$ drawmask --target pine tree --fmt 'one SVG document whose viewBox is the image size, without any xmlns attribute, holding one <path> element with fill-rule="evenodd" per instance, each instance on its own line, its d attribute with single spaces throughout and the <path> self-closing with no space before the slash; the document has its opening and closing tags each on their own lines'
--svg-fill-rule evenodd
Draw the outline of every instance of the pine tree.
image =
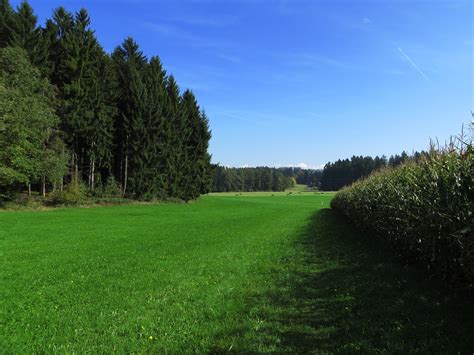
<svg viewBox="0 0 474 355">
<path fill-rule="evenodd" d="M 199 176 L 198 194 L 205 194 L 209 192 L 211 185 L 212 177 L 214 173 L 214 169 L 211 163 L 211 156 L 208 151 L 209 146 L 209 142 L 212 136 L 209 126 L 209 120 L 204 110 L 203 109 L 200 115 L 199 126 L 199 143 L 197 147 L 198 151 L 198 163 L 197 161 Z"/>
<path fill-rule="evenodd" d="M 0 0 L 0 48 L 3 48 L 11 44 L 11 42 L 15 25 L 14 21 L 15 17 L 15 13 L 13 9 L 10 4 L 9 0 Z"/>
<path fill-rule="evenodd" d="M 60 99 L 59 113 L 61 117 L 66 139 L 72 151 L 71 164 L 76 181 L 82 177 L 87 177 L 90 188 L 94 189 L 96 172 L 100 168 L 110 168 L 111 159 L 113 120 L 115 112 L 115 86 L 114 73 L 110 62 L 90 28 L 90 20 L 86 10 L 82 9 L 77 13 L 74 19 L 67 12 L 60 8 L 54 13 L 54 22 L 49 24 L 50 31 L 56 31 L 56 39 L 46 33 L 46 38 L 51 38 L 52 51 L 54 68 L 52 77 L 59 81 Z"/>
<path fill-rule="evenodd" d="M 93 52 L 93 58 L 94 68 L 90 71 L 94 74 L 88 80 L 88 87 L 90 103 L 93 113 L 85 131 L 85 141 L 89 163 L 89 167 L 88 182 L 91 189 L 95 188 L 96 175 L 99 171 L 104 182 L 111 173 L 113 154 L 114 120 L 117 114 L 116 104 L 118 91 L 116 74 L 111 60 L 98 45 Z"/>
<path fill-rule="evenodd" d="M 36 60 L 38 49 L 40 35 L 40 31 L 37 27 L 37 19 L 32 8 L 27 1 L 22 1 L 13 18 L 13 30 L 10 42 L 11 45 L 20 47 L 26 50 L 32 64 L 36 66 Z"/>
<path fill-rule="evenodd" d="M 166 167 L 166 163 L 170 141 L 170 123 L 165 116 L 165 110 L 167 102 L 165 83 L 166 74 L 158 57 L 152 57 L 146 68 L 144 80 L 146 87 L 146 99 L 144 117 L 146 129 L 142 136 L 147 138 L 141 143 L 146 142 L 146 144 L 142 145 L 140 155 L 147 154 L 142 163 L 141 169 L 146 172 L 146 183 L 142 190 L 142 194 L 149 198 L 154 198 L 159 197 L 163 198 L 167 196 L 168 182 Z"/>
<path fill-rule="evenodd" d="M 71 81 L 67 68 L 66 59 L 67 61 L 67 53 L 64 44 L 66 38 L 74 28 L 74 19 L 73 15 L 61 6 L 53 11 L 52 19 L 46 20 L 46 27 L 41 31 L 40 42 L 41 53 L 43 56 L 42 60 L 38 59 L 40 70 L 50 78 L 51 83 L 55 85 L 59 90 L 59 100 L 63 99 L 64 86 Z"/>
<path fill-rule="evenodd" d="M 116 176 L 119 176 L 123 195 L 127 195 L 127 186 L 129 179 L 139 181 L 140 172 L 131 171 L 130 166 L 134 166 L 133 157 L 133 153 L 139 150 L 138 142 L 141 138 L 137 133 L 142 129 L 143 119 L 140 115 L 140 111 L 143 104 L 143 100 L 145 93 L 145 89 L 143 81 L 143 73 L 147 64 L 146 58 L 140 50 L 136 42 L 131 38 L 127 38 L 120 46 L 116 48 L 112 56 L 117 74 L 119 87 L 118 112 L 115 122 L 116 138 Z"/>
<path fill-rule="evenodd" d="M 200 184 L 200 177 L 198 163 L 199 159 L 200 129 L 200 110 L 194 95 L 190 90 L 186 90 L 183 94 L 182 99 L 182 104 L 184 119 L 184 129 L 180 134 L 183 140 L 183 149 L 181 162 L 179 171 L 180 175 L 180 183 L 179 190 L 181 194 L 180 197 L 186 201 L 196 198 L 199 194 L 197 186 Z"/>
<path fill-rule="evenodd" d="M 194 95 L 191 91 L 187 90 L 183 93 L 182 102 L 186 130 L 184 136 L 181 132 L 183 138 L 184 156 L 183 162 L 184 164 L 181 171 L 182 175 L 182 184 L 180 189 L 183 193 L 182 198 L 186 200 L 195 199 L 202 193 L 208 192 L 211 183 L 212 169 L 210 162 L 211 158 L 208 152 L 208 147 L 211 134 L 209 130 L 208 119 L 204 111 L 201 112 Z"/>
<path fill-rule="evenodd" d="M 184 140 L 185 132 L 189 129 L 186 125 L 185 117 L 181 103 L 180 91 L 173 75 L 169 75 L 165 83 L 166 92 L 165 119 L 169 125 L 170 135 L 167 150 L 166 161 L 165 161 L 167 176 L 167 182 L 168 196 L 179 198 L 181 197 L 180 191 L 182 184 L 181 184 L 183 164 L 185 155 Z"/>
</svg>

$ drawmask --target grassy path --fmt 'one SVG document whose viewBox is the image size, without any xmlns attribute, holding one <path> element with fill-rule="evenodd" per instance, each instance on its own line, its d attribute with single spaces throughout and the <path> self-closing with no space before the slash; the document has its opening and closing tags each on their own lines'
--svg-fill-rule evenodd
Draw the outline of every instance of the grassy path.
<svg viewBox="0 0 474 355">
<path fill-rule="evenodd" d="M 42 212 L 0 212 L 1 271 L 0 308 L 1 312 L 0 349 L 7 354 L 37 351 L 84 352 L 181 352 L 270 351 L 387 352 L 472 350 L 473 309 L 466 296 L 451 293 L 441 286 L 423 279 L 419 272 L 402 268 L 377 246 L 357 238 L 349 226 L 331 211 L 326 209 L 331 195 L 306 194 L 297 195 L 208 196 L 193 204 L 136 205 L 88 209 L 67 209 Z"/>
</svg>

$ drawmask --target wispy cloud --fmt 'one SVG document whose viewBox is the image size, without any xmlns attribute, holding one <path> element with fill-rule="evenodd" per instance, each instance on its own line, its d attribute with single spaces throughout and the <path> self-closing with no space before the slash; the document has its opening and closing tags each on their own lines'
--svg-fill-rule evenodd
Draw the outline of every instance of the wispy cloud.
<svg viewBox="0 0 474 355">
<path fill-rule="evenodd" d="M 219 58 L 233 63 L 237 63 L 241 62 L 241 59 L 239 57 L 231 55 L 224 54 L 220 53 L 222 54 L 218 54 L 218 56 Z"/>
<path fill-rule="evenodd" d="M 343 61 L 329 57 L 315 54 L 300 53 L 298 54 L 292 54 L 288 61 L 293 65 L 299 66 L 322 67 L 331 67 L 336 69 L 348 71 L 365 72 L 369 73 L 373 72 L 377 72 L 382 73 L 393 75 L 400 75 L 404 73 L 399 70 L 386 68 L 384 67 L 378 68 L 362 63 L 355 63 Z"/>
<path fill-rule="evenodd" d="M 148 22 L 146 22 L 141 25 L 145 28 L 159 34 L 163 36 L 172 37 L 185 42 L 191 46 L 195 47 L 214 48 L 223 48 L 232 47 L 231 43 L 222 41 L 214 40 L 196 35 L 181 28 L 180 27 L 166 24 L 159 24 Z"/>
<path fill-rule="evenodd" d="M 430 81 L 430 80 L 428 77 L 420 68 L 405 52 L 401 47 L 397 47 L 398 51 L 401 53 L 403 58 L 411 65 L 413 69 L 415 69 L 425 80 Z"/>
<path fill-rule="evenodd" d="M 283 57 L 283 59 L 288 60 L 290 64 L 300 66 L 328 66 L 335 67 L 341 69 L 359 69 L 352 64 L 340 61 L 336 59 L 315 54 L 303 53 L 294 53 L 289 55 L 285 54 L 281 54 L 275 53 L 274 55 L 278 57 Z"/>
<path fill-rule="evenodd" d="M 179 28 L 175 26 L 163 24 L 158 24 L 149 22 L 145 22 L 144 24 L 143 22 L 143 27 L 149 30 L 151 30 L 157 33 L 165 36 L 176 37 L 182 39 L 188 40 L 192 40 L 196 39 L 196 36 Z"/>
<path fill-rule="evenodd" d="M 364 24 L 371 24 L 372 22 L 368 17 L 364 17 L 362 21 Z"/>
<path fill-rule="evenodd" d="M 235 24 L 238 22 L 238 18 L 235 16 L 228 16 L 210 17 L 188 16 L 182 16 L 178 17 L 166 18 L 167 21 L 175 22 L 190 25 L 212 27 L 223 27 Z"/>
</svg>

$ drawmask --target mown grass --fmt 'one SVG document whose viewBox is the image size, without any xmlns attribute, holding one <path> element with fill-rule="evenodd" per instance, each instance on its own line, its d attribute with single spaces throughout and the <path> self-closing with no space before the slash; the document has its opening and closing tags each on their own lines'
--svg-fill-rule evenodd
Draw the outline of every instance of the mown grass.
<svg viewBox="0 0 474 355">
<path fill-rule="evenodd" d="M 247 301 L 272 286 L 267 273 L 291 245 L 297 231 L 306 224 L 320 199 L 329 202 L 330 196 L 283 197 L 256 197 L 250 198 L 210 197 L 188 204 L 141 205 L 107 207 L 88 209 L 60 209 L 43 212 L 0 212 L 0 230 L 2 242 L 2 279 L 1 296 L 2 322 L 1 349 L 6 352 L 57 351 L 95 352 L 126 351 L 203 351 L 232 348 L 235 336 L 215 336 L 239 328 L 252 330 L 260 323 L 246 312 Z"/>
<path fill-rule="evenodd" d="M 75 209 L 60 209 L 43 212 L 6 212 L 0 214 L 0 235 L 2 246 L 1 329 L 0 348 L 3 353 L 52 352 L 243 352 L 348 352 L 383 352 L 472 351 L 473 310 L 467 296 L 425 279 L 418 271 L 401 267 L 378 247 L 363 241 L 334 211 L 319 208 L 328 206 L 331 194 L 270 196 L 208 196 L 192 204 L 136 205 Z"/>
</svg>

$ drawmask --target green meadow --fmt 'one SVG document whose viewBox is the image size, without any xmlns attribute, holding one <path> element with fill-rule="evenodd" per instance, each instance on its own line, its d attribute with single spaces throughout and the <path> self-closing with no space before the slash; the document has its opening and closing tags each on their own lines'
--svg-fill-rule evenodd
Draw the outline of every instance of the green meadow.
<svg viewBox="0 0 474 355">
<path fill-rule="evenodd" d="M 328 206 L 333 195 L 296 190 L 292 193 L 224 194 L 209 195 L 189 204 L 139 204 L 103 207 L 0 212 L 1 268 L 1 311 L 0 348 L 2 353 L 99 352 L 318 352 L 402 353 L 413 352 L 473 352 L 474 313 L 470 296 L 428 279 L 422 271 L 405 267 L 382 245 L 357 232 Z"/>
</svg>

